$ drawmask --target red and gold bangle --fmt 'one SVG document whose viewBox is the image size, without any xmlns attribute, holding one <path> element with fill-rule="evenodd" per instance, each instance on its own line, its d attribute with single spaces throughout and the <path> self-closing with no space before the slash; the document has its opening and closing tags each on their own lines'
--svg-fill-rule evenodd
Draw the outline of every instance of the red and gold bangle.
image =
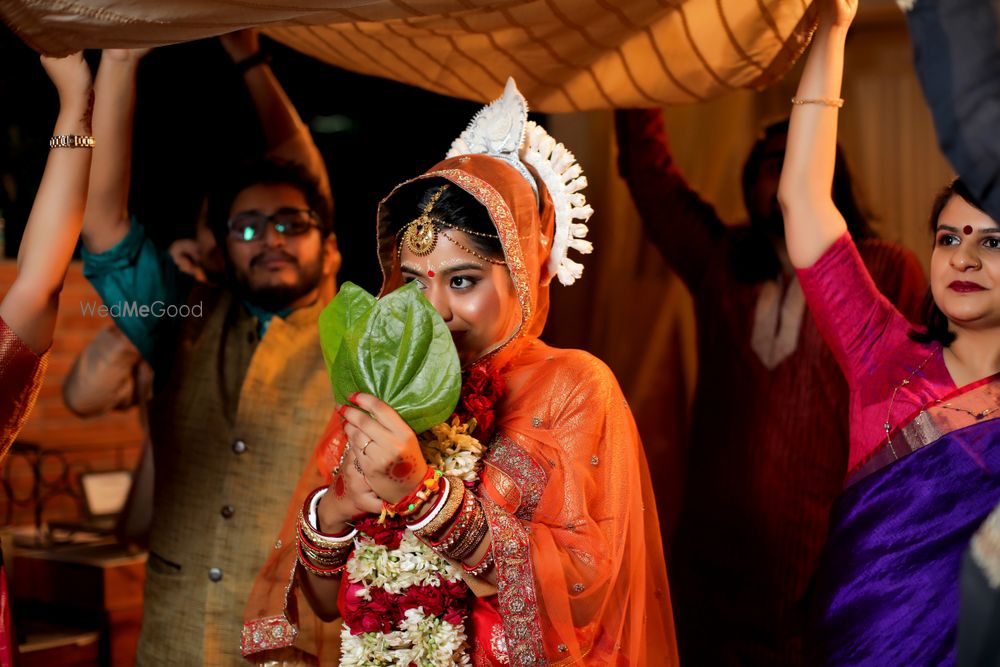
<svg viewBox="0 0 1000 667">
<path fill-rule="evenodd" d="M 457 478 L 448 478 L 448 495 L 444 497 L 437 514 L 423 526 L 418 525 L 408 526 L 418 538 L 425 539 L 431 538 L 435 535 L 450 521 L 454 518 L 463 503 L 466 492 L 466 488 L 463 482 Z"/>
<path fill-rule="evenodd" d="M 307 571 L 317 576 L 324 577 L 329 577 L 337 575 L 345 569 L 348 559 L 344 557 L 343 562 L 337 563 L 324 563 L 320 565 L 315 564 L 307 555 L 303 550 L 303 545 L 299 541 L 298 550 L 298 561 Z"/>
<path fill-rule="evenodd" d="M 306 535 L 303 530 L 303 522 L 300 520 L 297 530 L 297 538 L 302 549 L 314 560 L 318 562 L 337 561 L 347 557 L 353 549 L 353 541 L 343 542 L 334 547 L 317 544 Z"/>
<path fill-rule="evenodd" d="M 475 499 L 472 493 L 465 492 L 463 498 L 463 502 L 457 517 L 453 522 L 448 530 L 439 540 L 430 540 L 430 544 L 434 549 L 441 550 L 445 550 L 451 547 L 460 536 L 466 525 L 474 508 Z"/>
<path fill-rule="evenodd" d="M 463 561 L 474 553 L 487 534 L 489 527 L 485 514 L 477 501 L 474 506 L 473 515 L 470 519 L 461 537 L 454 546 L 445 553 L 455 561 Z"/>
<path fill-rule="evenodd" d="M 316 510 L 319 500 L 324 496 L 328 489 L 324 487 L 318 487 L 306 499 L 300 512 L 298 524 L 299 531 L 303 538 L 316 549 L 328 551 L 336 551 L 353 546 L 353 540 L 357 533 L 356 528 L 342 534 L 332 534 L 320 532 L 316 516 Z"/>
<path fill-rule="evenodd" d="M 492 544 L 482 557 L 476 564 L 469 566 L 463 562 L 462 565 L 464 571 L 474 577 L 480 577 L 488 571 L 494 564 L 494 560 L 492 552 Z"/>
</svg>

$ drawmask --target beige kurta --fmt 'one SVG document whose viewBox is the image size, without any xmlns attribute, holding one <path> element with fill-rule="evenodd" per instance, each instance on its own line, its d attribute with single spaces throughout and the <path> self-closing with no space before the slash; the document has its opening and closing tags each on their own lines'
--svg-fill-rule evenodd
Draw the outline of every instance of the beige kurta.
<svg viewBox="0 0 1000 667">
<path fill-rule="evenodd" d="M 274 317 L 261 341 L 257 339 L 257 320 L 228 292 L 198 288 L 191 301 L 204 303 L 204 317 L 187 319 L 168 381 L 149 406 L 156 465 L 155 506 L 147 578 L 144 616 L 138 665 L 240 665 L 240 634 L 244 607 L 254 578 L 273 546 L 289 496 L 332 412 L 333 398 L 318 339 L 317 319 L 323 303 L 295 311 L 285 319 Z"/>
</svg>

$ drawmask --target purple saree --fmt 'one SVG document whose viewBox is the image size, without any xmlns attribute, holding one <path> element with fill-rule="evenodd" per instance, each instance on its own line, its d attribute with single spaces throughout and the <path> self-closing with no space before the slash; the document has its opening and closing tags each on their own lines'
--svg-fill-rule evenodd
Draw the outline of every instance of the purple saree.
<svg viewBox="0 0 1000 667">
<path fill-rule="evenodd" d="M 867 462 L 850 475 L 847 488 L 834 506 L 824 561 L 817 578 L 818 632 L 816 648 L 827 665 L 949 665 L 955 663 L 961 558 L 973 534 L 1000 499 L 1000 373 L 925 406 L 898 428 Z"/>
</svg>

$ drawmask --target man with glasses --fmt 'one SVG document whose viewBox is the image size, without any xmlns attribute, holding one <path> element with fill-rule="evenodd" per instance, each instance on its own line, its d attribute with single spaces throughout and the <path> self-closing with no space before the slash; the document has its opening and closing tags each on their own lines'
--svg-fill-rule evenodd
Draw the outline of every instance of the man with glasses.
<svg viewBox="0 0 1000 667">
<path fill-rule="evenodd" d="M 121 303 L 116 323 L 154 369 L 154 393 L 148 411 L 155 466 L 155 494 L 138 665 L 243 665 L 239 650 L 243 608 L 254 579 L 278 533 L 289 494 L 329 422 L 331 437 L 342 437 L 318 338 L 317 317 L 331 297 L 340 259 L 333 231 L 328 185 L 318 186 L 326 171 L 265 158 L 227 173 L 219 190 L 209 199 L 208 224 L 225 261 L 221 285 L 208 285 L 181 271 L 167 252 L 156 247 L 126 211 L 134 72 L 111 70 L 97 86 L 94 129 L 105 149 L 95 153 L 84 227 L 84 271 L 108 306 Z M 236 63 L 250 87 L 277 85 L 261 56 L 252 53 Z M 141 308 L 155 304 L 200 306 L 201 317 L 156 317 Z M 297 138 L 309 136 L 296 114 L 288 128 Z"/>
</svg>

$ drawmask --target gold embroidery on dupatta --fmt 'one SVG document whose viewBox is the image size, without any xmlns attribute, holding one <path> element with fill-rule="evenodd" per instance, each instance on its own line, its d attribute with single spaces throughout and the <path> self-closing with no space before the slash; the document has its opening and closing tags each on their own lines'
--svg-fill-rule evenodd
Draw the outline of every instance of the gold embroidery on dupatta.
<svg viewBox="0 0 1000 667">
<path fill-rule="evenodd" d="M 256 619 L 245 624 L 242 631 L 241 644 L 242 653 L 245 657 L 258 652 L 291 646 L 298 632 L 285 616 L 281 615 Z"/>
<path fill-rule="evenodd" d="M 536 592 L 527 531 L 518 519 L 506 513 L 485 495 L 482 504 L 490 523 L 498 583 L 498 605 L 504 628 L 508 658 L 512 664 L 522 667 L 547 663 L 543 642 L 538 600 Z"/>
<path fill-rule="evenodd" d="M 513 515 L 524 520 L 531 520 L 537 507 L 548 481 L 548 475 L 544 468 L 510 438 L 501 434 L 495 438 L 484 461 L 487 466 L 491 466 L 503 474 L 494 474 L 490 480 L 494 486 L 515 509 Z M 516 493 L 509 486 L 516 486 Z"/>
</svg>

